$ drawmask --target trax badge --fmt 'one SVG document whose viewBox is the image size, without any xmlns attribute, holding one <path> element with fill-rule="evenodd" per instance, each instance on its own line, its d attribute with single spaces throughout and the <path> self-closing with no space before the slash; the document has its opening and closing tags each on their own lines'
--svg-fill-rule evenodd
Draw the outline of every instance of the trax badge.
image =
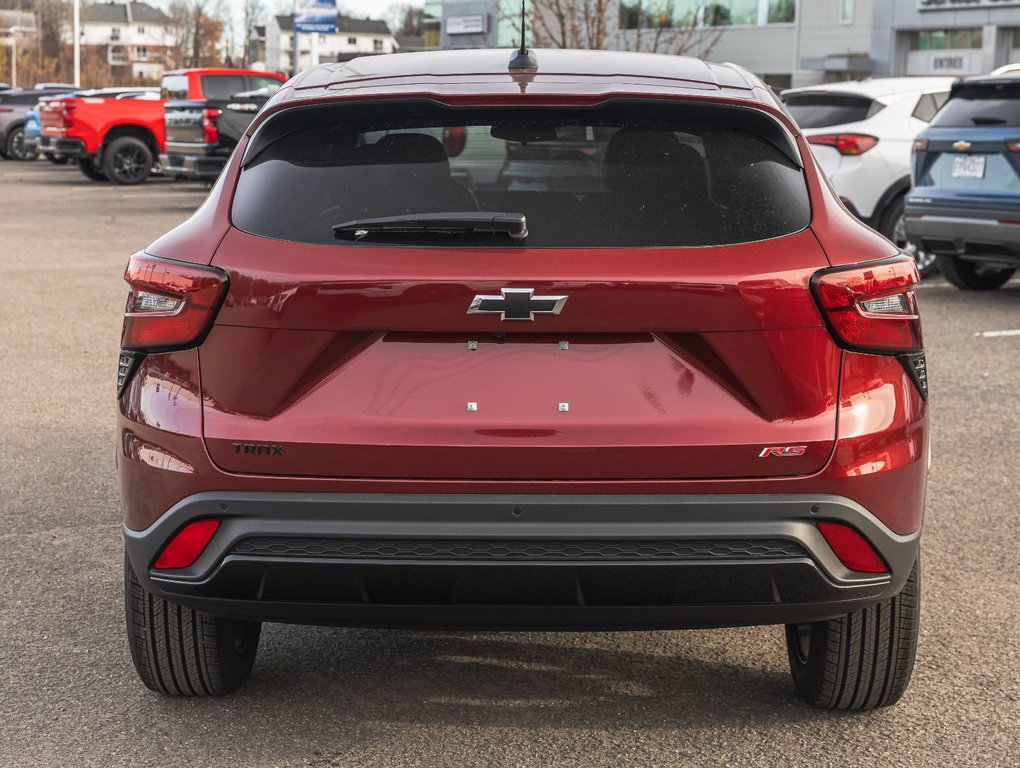
<svg viewBox="0 0 1020 768">
<path fill-rule="evenodd" d="M 270 455 L 283 456 L 283 445 L 275 444 L 245 443 L 235 442 L 232 445 L 236 453 L 242 453 L 248 455 Z"/>
<path fill-rule="evenodd" d="M 503 288 L 500 295 L 476 295 L 467 310 L 467 314 L 488 313 L 499 313 L 502 320 L 534 320 L 534 313 L 559 314 L 568 297 L 564 295 L 556 296 L 535 296 L 532 288 Z"/>
<path fill-rule="evenodd" d="M 765 458 L 770 456 L 783 457 L 792 457 L 803 456 L 808 446 L 801 445 L 797 446 L 782 446 L 764 447 L 758 458 Z"/>
</svg>

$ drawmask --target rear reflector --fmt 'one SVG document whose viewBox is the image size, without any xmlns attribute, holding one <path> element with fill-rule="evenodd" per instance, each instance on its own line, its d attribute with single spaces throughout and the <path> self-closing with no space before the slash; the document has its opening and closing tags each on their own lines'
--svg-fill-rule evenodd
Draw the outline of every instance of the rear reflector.
<svg viewBox="0 0 1020 768">
<path fill-rule="evenodd" d="M 177 533 L 169 542 L 158 557 L 154 567 L 159 570 L 184 568 L 193 564 L 203 552 L 214 534 L 220 525 L 220 521 L 215 519 L 206 519 L 192 522 L 188 524 Z"/>
<path fill-rule="evenodd" d="M 842 564 L 852 571 L 871 573 L 884 573 L 888 570 L 881 558 L 864 537 L 854 529 L 844 524 L 832 522 L 818 522 L 817 527 Z"/>
<path fill-rule="evenodd" d="M 808 144 L 834 147 L 843 156 L 855 156 L 863 154 L 878 144 L 878 139 L 873 136 L 861 134 L 843 133 L 812 136 L 807 138 Z"/>
<path fill-rule="evenodd" d="M 920 281 L 914 260 L 906 256 L 867 264 L 824 270 L 814 275 L 812 283 L 817 301 L 837 343 L 845 348 L 855 351 L 890 354 L 900 352 L 920 352 L 923 348 L 920 323 L 913 286 Z"/>
<path fill-rule="evenodd" d="M 226 292 L 228 280 L 227 275 L 218 269 L 165 260 L 139 254 L 131 258 L 124 276 L 131 288 L 125 311 L 121 348 L 129 350 L 161 351 L 186 348 L 199 343 L 209 329 Z"/>
</svg>

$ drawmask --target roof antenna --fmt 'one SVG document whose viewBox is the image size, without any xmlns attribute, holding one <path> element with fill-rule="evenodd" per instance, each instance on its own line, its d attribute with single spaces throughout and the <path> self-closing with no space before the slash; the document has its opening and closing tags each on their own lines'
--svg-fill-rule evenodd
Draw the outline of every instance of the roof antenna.
<svg viewBox="0 0 1020 768">
<path fill-rule="evenodd" d="M 538 65 L 536 58 L 526 47 L 526 30 L 525 26 L 526 18 L 526 0 L 521 0 L 521 42 L 519 50 L 515 52 L 514 56 L 508 64 L 509 70 L 532 69 L 537 69 Z"/>
</svg>

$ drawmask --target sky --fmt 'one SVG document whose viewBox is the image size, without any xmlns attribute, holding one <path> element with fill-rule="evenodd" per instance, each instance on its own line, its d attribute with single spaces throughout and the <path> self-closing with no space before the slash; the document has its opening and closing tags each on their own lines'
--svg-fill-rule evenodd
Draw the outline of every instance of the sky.
<svg viewBox="0 0 1020 768">
<path fill-rule="evenodd" d="M 380 18 L 385 17 L 390 6 L 394 4 L 406 4 L 419 6 L 423 6 L 424 0 L 339 0 L 338 4 L 348 12 L 354 15 L 361 17 L 368 16 L 376 18 Z"/>
</svg>

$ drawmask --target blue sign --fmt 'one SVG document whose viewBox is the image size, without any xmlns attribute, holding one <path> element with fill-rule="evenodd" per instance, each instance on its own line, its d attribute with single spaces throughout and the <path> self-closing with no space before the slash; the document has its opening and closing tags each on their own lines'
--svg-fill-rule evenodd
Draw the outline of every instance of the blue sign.
<svg viewBox="0 0 1020 768">
<path fill-rule="evenodd" d="M 335 0 L 295 0 L 295 19 L 294 30 L 298 33 L 336 34 L 337 30 L 337 12 Z"/>
</svg>

